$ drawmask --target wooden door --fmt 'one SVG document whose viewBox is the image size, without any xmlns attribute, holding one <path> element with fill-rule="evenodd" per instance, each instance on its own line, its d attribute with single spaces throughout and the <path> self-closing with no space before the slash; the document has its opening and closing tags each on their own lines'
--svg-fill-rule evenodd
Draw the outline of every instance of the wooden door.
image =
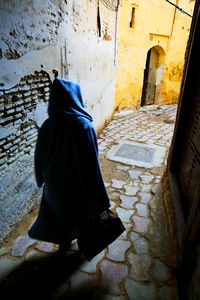
<svg viewBox="0 0 200 300">
<path fill-rule="evenodd" d="M 159 55 L 157 51 L 153 48 L 149 50 L 147 56 L 146 67 L 144 71 L 143 90 L 142 97 L 142 101 L 141 105 L 147 105 L 154 104 L 154 101 L 156 89 L 156 78 L 158 65 Z"/>
</svg>

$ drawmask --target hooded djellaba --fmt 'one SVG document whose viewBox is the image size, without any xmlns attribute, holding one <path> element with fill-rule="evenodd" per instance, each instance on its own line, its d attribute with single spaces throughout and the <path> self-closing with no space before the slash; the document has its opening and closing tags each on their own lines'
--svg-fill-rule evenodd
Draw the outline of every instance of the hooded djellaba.
<svg viewBox="0 0 200 300">
<path fill-rule="evenodd" d="M 78 227 L 81 220 L 98 214 L 110 207 L 110 201 L 101 174 L 98 156 L 97 140 L 95 131 L 92 125 L 92 117 L 85 111 L 80 89 L 79 85 L 67 80 L 56 78 L 53 83 L 49 101 L 48 111 L 49 117 L 43 124 L 39 130 L 35 153 L 35 175 L 38 188 L 43 186 L 43 194 L 37 219 L 28 232 L 30 237 L 36 239 L 58 244 L 69 243 L 78 236 Z"/>
</svg>

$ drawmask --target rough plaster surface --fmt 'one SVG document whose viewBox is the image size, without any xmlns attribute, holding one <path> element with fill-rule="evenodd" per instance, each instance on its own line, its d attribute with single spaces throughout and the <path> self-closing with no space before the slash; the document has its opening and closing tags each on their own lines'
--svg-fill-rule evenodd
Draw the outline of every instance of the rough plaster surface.
<svg viewBox="0 0 200 300">
<path fill-rule="evenodd" d="M 24 2 L 11 0 L 7 1 L 3 0 L 0 5 L 0 62 L 1 66 L 0 71 L 0 84 L 5 89 L 10 88 L 17 84 L 23 76 L 31 74 L 41 69 L 48 73 L 52 81 L 54 76 L 52 72 L 53 69 L 57 70 L 60 77 L 63 77 L 80 83 L 86 107 L 95 120 L 94 124 L 97 131 L 104 126 L 104 124 L 112 116 L 114 105 L 115 65 L 116 53 L 115 36 L 116 12 L 110 11 L 104 6 L 100 4 L 101 32 L 101 37 L 98 36 L 97 27 L 97 3 L 92 1 L 86 0 L 67 1 L 55 0 L 44 1 L 30 0 Z"/>
<path fill-rule="evenodd" d="M 98 35 L 97 26 L 97 2 L 88 0 L 76 0 L 71 1 L 53 0 L 44 1 L 34 0 L 21 1 L 17 0 L 1 0 L 0 5 L 0 154 L 1 206 L 1 214 L 0 240 L 8 234 L 15 224 L 19 222 L 38 201 L 37 195 L 38 191 L 35 186 L 33 174 L 33 152 L 37 135 L 37 129 L 41 126 L 47 115 L 46 111 L 50 84 L 54 77 L 53 70 L 57 70 L 59 76 L 80 83 L 84 101 L 87 110 L 93 116 L 95 128 L 98 132 L 112 116 L 114 105 L 115 71 L 115 59 L 116 47 L 115 42 L 116 12 L 109 10 L 100 3 L 101 36 Z"/>
<path fill-rule="evenodd" d="M 43 1 L 35 0 L 19 1 L 21 0 L 11 0 L 7 1 L 1 1 L 0 8 L 0 20 L 1 52 L 1 57 L 9 60 L 16 59 L 24 55 L 32 50 L 38 50 L 56 43 L 58 38 L 58 33 L 57 31 L 60 24 L 64 18 L 66 9 L 66 1 L 58 0 Z"/>
<path fill-rule="evenodd" d="M 40 190 L 36 189 L 33 172 L 33 154 L 27 155 L 13 163 L 12 168 L 8 168 L 6 173 L 0 178 L 1 183 L 0 188 L 0 242 L 4 239 L 17 223 L 21 221 L 28 212 L 39 202 L 40 198 Z"/>
</svg>

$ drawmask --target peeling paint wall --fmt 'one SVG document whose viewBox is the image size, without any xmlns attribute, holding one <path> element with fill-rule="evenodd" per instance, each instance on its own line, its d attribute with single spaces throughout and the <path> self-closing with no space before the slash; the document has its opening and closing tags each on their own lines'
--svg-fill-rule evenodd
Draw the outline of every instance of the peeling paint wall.
<svg viewBox="0 0 200 300">
<path fill-rule="evenodd" d="M 158 69 L 163 65 L 161 82 L 156 86 L 155 103 L 160 104 L 164 104 L 177 103 L 182 75 L 185 51 L 191 22 L 191 18 L 176 10 L 174 6 L 165 1 L 149 0 L 134 0 L 136 1 L 125 0 L 120 8 L 119 39 L 117 69 L 115 103 L 115 109 L 121 109 L 127 107 L 131 107 L 136 110 L 141 104 L 141 100 L 143 85 L 144 72 L 148 51 L 154 47 L 158 50 L 160 59 Z M 178 5 L 192 15 L 194 5 L 194 1 L 184 0 L 179 0 Z M 134 6 L 134 18 L 133 25 L 131 24 L 132 10 Z"/>
<path fill-rule="evenodd" d="M 100 8 L 101 32 L 99 33 L 97 26 L 97 1 L 85 0 L 68 1 L 58 0 L 50 0 L 46 1 L 34 0 L 21 1 L 17 0 L 1 0 L 0 5 L 0 172 L 1 188 L 0 211 L 0 241 L 6 236 L 16 223 L 20 221 L 41 198 L 35 186 L 33 170 L 33 155 L 38 129 L 47 117 L 47 106 L 51 83 L 54 77 L 53 70 L 58 71 L 58 76 L 80 83 L 86 108 L 93 117 L 95 129 L 99 131 L 112 116 L 114 106 L 116 37 L 116 11 L 110 10 L 101 3 Z"/>
</svg>

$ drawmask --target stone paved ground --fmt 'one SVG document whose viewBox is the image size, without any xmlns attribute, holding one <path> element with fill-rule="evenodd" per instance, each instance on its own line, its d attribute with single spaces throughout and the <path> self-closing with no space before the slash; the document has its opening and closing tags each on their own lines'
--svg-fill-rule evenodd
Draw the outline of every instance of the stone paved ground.
<svg viewBox="0 0 200 300">
<path fill-rule="evenodd" d="M 37 209 L 30 214 L 12 233 L 6 241 L 1 245 L 0 254 L 0 278 L 2 282 L 0 286 L 2 299 L 12 299 L 18 296 L 22 299 L 80 299 L 84 298 L 89 299 L 122 300 L 129 299 L 133 300 L 178 299 L 176 287 L 175 269 L 176 265 L 176 249 L 172 246 L 168 232 L 168 223 L 159 189 L 162 177 L 166 164 L 167 152 L 160 167 L 154 167 L 150 169 L 138 167 L 108 160 L 106 156 L 107 151 L 122 139 L 128 141 L 155 145 L 164 147 L 168 150 L 173 133 L 176 110 L 176 105 L 169 106 L 150 106 L 142 108 L 136 113 L 126 110 L 115 114 L 113 118 L 98 137 L 100 162 L 105 184 L 111 200 L 111 209 L 119 214 L 127 230 L 112 244 L 89 262 L 85 261 L 78 251 L 76 240 L 64 259 L 60 261 L 56 256 L 57 245 L 30 239 L 27 235 L 27 230 L 37 214 Z"/>
</svg>

